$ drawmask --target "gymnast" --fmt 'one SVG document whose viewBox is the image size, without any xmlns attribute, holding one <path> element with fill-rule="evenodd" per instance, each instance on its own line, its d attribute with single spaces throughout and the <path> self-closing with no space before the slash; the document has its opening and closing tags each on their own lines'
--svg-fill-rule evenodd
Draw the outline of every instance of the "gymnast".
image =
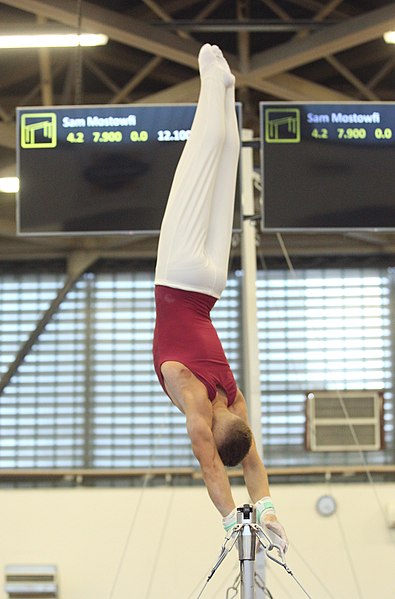
<svg viewBox="0 0 395 599">
<path fill-rule="evenodd" d="M 285 530 L 278 520 L 270 495 L 267 472 L 258 454 L 248 420 L 246 402 L 237 385 L 210 317 L 210 312 L 226 285 L 232 231 L 235 189 L 240 143 L 235 107 L 235 79 L 218 46 L 205 44 L 198 53 L 201 87 L 197 108 L 190 135 L 177 166 L 161 227 L 155 277 L 156 320 L 153 351 L 155 370 L 163 388 L 177 408 L 184 414 L 193 452 L 199 462 L 210 498 L 222 516 L 224 528 L 228 534 L 236 523 L 236 511 L 226 467 L 241 463 L 245 482 L 251 499 L 255 504 L 258 522 L 273 534 L 284 551 L 289 547 Z"/>
</svg>

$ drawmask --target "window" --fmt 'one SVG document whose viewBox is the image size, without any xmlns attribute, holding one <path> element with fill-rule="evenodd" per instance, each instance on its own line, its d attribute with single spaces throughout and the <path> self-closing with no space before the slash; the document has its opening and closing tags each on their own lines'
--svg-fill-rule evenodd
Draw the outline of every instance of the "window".
<svg viewBox="0 0 395 599">
<path fill-rule="evenodd" d="M 261 368 L 262 420 L 266 462 L 272 466 L 305 465 L 332 463 L 360 463 L 360 456 L 352 454 L 311 454 L 304 451 L 305 408 L 304 393 L 309 390 L 385 389 L 387 420 L 385 426 L 388 456 L 393 446 L 392 379 L 390 296 L 389 277 L 387 271 L 356 269 L 298 271 L 294 277 L 290 272 L 276 271 L 260 272 L 257 284 L 259 323 L 259 347 Z M 369 460 L 383 460 L 383 454 L 371 454 Z"/>
<path fill-rule="evenodd" d="M 151 351 L 154 320 L 153 276 L 151 271 L 127 270 L 120 262 L 119 267 L 105 268 L 84 275 L 62 303 L 60 308 L 4 391 L 0 405 L 0 468 L 112 468 L 187 467 L 196 465 L 185 429 L 184 419 L 161 389 L 153 369 Z M 297 272 L 297 276 L 278 270 L 259 272 L 257 284 L 262 401 L 262 424 L 267 466 L 307 465 L 318 463 L 360 463 L 359 455 L 310 454 L 304 450 L 304 392 L 308 389 L 386 389 L 386 428 L 387 450 L 370 455 L 368 460 L 380 463 L 392 460 L 393 440 L 391 325 L 391 271 L 376 269 L 305 270 Z M 48 269 L 44 272 L 0 273 L 0 359 L 1 375 L 7 371 L 17 352 L 64 283 L 65 275 Z M 236 378 L 241 383 L 242 338 L 240 320 L 240 277 L 231 276 L 225 293 L 213 311 L 213 318 Z"/>
<path fill-rule="evenodd" d="M 185 428 L 184 417 L 171 403 L 158 383 L 153 367 L 151 354 L 154 317 L 153 277 L 151 273 L 121 271 L 113 273 L 86 273 L 69 294 L 56 315 L 5 390 L 0 407 L 0 468 L 37 468 L 186 467 L 196 465 Z M 2 374 L 6 371 L 15 354 L 62 285 L 64 277 L 58 274 L 2 276 L 0 290 L 2 342 L 0 351 Z M 231 281 L 213 316 L 229 359 L 237 377 L 240 362 L 239 295 L 237 279 Z"/>
<path fill-rule="evenodd" d="M 0 406 L 0 463 L 2 468 L 13 467 L 77 467 L 82 465 L 85 451 L 84 442 L 85 420 L 85 390 L 84 353 L 86 333 L 85 313 L 86 297 L 85 287 L 82 281 L 68 296 L 55 318 L 48 326 L 2 395 Z M 6 372 L 20 346 L 27 338 L 61 286 L 64 277 L 60 274 L 38 274 L 4 275 L 0 277 L 0 301 L 1 339 L 0 354 L 2 374 Z"/>
</svg>

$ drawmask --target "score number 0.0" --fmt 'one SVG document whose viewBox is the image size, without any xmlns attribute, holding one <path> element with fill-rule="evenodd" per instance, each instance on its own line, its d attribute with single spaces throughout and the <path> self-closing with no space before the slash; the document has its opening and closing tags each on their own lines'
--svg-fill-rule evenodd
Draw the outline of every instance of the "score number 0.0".
<svg viewBox="0 0 395 599">
<path fill-rule="evenodd" d="M 92 131 L 92 141 L 95 143 L 117 143 L 122 142 L 124 136 L 122 131 Z M 190 130 L 161 130 L 157 131 L 157 141 L 161 142 L 180 141 L 187 141 L 190 134 Z M 129 140 L 132 142 L 147 142 L 149 138 L 148 132 L 144 130 L 140 131 L 132 130 L 129 135 Z M 81 131 L 76 132 L 70 132 L 66 138 L 67 142 L 72 143 L 85 143 L 85 134 Z"/>
</svg>

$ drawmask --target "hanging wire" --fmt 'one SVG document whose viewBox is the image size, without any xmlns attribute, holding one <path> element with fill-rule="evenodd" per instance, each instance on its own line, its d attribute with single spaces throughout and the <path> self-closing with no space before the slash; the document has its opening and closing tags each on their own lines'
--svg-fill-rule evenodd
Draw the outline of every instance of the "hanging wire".
<svg viewBox="0 0 395 599">
<path fill-rule="evenodd" d="M 368 481 L 370 484 L 375 495 L 377 502 L 385 519 L 385 511 L 377 492 L 376 486 L 373 480 L 370 470 L 353 424 L 349 414 L 342 395 L 340 391 L 336 390 L 335 392 L 346 421 L 351 433 L 355 447 L 355 451 L 359 453 L 361 461 L 364 466 Z M 359 599 L 363 599 L 363 593 L 360 586 L 356 569 L 345 531 L 338 513 L 336 513 L 336 519 L 338 526 L 344 549 Z M 327 589 L 320 579 L 310 567 L 301 554 L 297 550 L 292 542 L 292 547 L 306 566 L 321 584 L 330 597 L 333 597 L 328 588 Z M 332 494 L 331 489 L 330 476 L 326 477 L 326 485 L 330 494 Z"/>
<path fill-rule="evenodd" d="M 139 516 L 141 512 L 141 508 L 146 491 L 153 476 L 149 471 L 145 476 L 140 491 L 136 507 L 131 519 L 121 552 L 113 580 L 108 599 L 114 599 L 116 591 L 125 562 L 130 544 Z M 173 506 L 175 492 L 175 488 L 173 485 L 164 519 L 162 529 L 161 529 L 157 546 L 151 578 L 144 598 L 149 599 L 152 584 L 157 567 L 167 526 L 170 519 L 170 513 Z M 150 467 L 153 468 L 158 449 L 160 449 L 160 442 L 165 435 L 166 421 L 164 417 L 158 426 L 155 437 L 150 456 Z M 174 407 L 169 401 L 168 408 L 168 412 L 171 413 Z"/>
<path fill-rule="evenodd" d="M 122 549 L 108 599 L 114 599 L 116 588 L 117 588 L 122 569 L 124 565 L 127 553 L 134 530 L 140 513 L 141 507 L 149 481 L 153 478 L 149 472 L 145 475 L 143 484 L 141 488 L 136 508 L 130 523 L 128 530 Z M 173 487 L 166 513 L 166 514 L 158 543 L 153 570 L 151 573 L 151 580 L 145 597 L 148 599 L 152 584 L 153 574 L 156 570 L 159 558 L 160 551 L 162 546 L 171 510 L 173 504 L 175 489 Z M 164 434 L 165 427 L 165 423 L 163 420 L 156 436 L 157 443 L 160 441 Z M 156 456 L 155 453 L 155 446 L 154 444 L 151 456 L 151 464 L 153 464 Z"/>
<path fill-rule="evenodd" d="M 353 424 L 349 415 L 348 411 L 341 393 L 337 391 L 337 395 L 340 405 L 345 417 L 353 439 L 355 446 L 355 448 L 358 452 L 360 456 L 361 461 L 365 469 L 365 473 L 374 493 L 376 500 L 381 512 L 385 522 L 386 522 L 386 516 L 384 507 L 381 501 L 377 491 L 376 485 L 373 479 L 371 472 L 360 443 Z"/>
<path fill-rule="evenodd" d="M 377 489 L 363 451 L 360 444 L 354 427 L 352 423 L 345 404 L 340 392 L 337 390 L 337 396 L 354 441 L 355 447 L 359 453 L 363 465 L 364 465 L 367 478 L 373 491 L 378 505 L 385 521 L 386 518 L 385 511 L 377 491 Z M 337 514 L 337 519 L 340 532 L 351 570 L 359 597 L 362 597 L 357 575 L 348 544 L 344 529 Z M 289 270 L 294 278 L 298 278 L 281 234 L 277 232 L 276 236 Z M 322 586 L 329 596 L 333 597 L 328 588 L 323 585 L 321 581 L 293 545 L 295 550 L 303 560 L 310 571 L 320 582 Z M 264 269 L 266 267 L 262 253 L 258 251 L 258 256 Z"/>
<path fill-rule="evenodd" d="M 127 551 L 129 547 L 130 540 L 135 527 L 137 521 L 137 517 L 140 511 L 141 506 L 144 495 L 144 492 L 151 477 L 151 474 L 146 474 L 144 480 L 140 493 L 137 505 L 131 522 L 128 531 L 122 550 L 115 575 L 113 581 L 109 596 L 109 599 L 113 599 L 114 595 L 119 579 L 120 575 L 125 559 Z"/>
<path fill-rule="evenodd" d="M 273 596 L 268 588 L 265 583 L 264 579 L 257 573 L 255 573 L 255 583 L 256 587 L 263 591 L 264 595 L 266 595 L 270 599 L 274 599 Z"/>
<path fill-rule="evenodd" d="M 149 582 L 145 596 L 145 599 L 149 599 L 151 595 L 151 591 L 159 560 L 162 551 L 162 547 L 163 543 L 170 519 L 170 515 L 173 505 L 175 494 L 175 489 L 173 485 L 167 508 L 162 520 L 163 524 L 161 532 L 157 542 L 156 550 L 156 554 L 154 559 L 154 563 L 150 574 L 150 578 Z"/>
<path fill-rule="evenodd" d="M 361 461 L 365 469 L 368 481 L 372 489 L 381 512 L 384 519 L 386 521 L 385 511 L 377 491 L 376 485 L 374 481 L 359 440 L 354 426 L 352 422 L 342 395 L 338 389 L 336 393 L 339 403 L 352 436 L 356 451 L 359 453 Z M 359 598 L 362 599 L 363 593 L 359 583 L 357 572 L 352 556 L 352 552 L 349 546 L 345 530 L 338 513 L 336 513 L 336 519 L 343 544 L 357 592 Z M 330 489 L 330 482 L 328 479 L 327 484 Z"/>
<path fill-rule="evenodd" d="M 74 103 L 77 105 L 82 104 L 82 47 L 80 41 L 76 47 L 75 54 L 75 80 L 74 99 Z M 76 30 L 79 40 L 81 35 L 82 27 L 82 0 L 77 0 L 77 26 Z"/>
<path fill-rule="evenodd" d="M 354 580 L 355 585 L 359 599 L 363 599 L 363 593 L 359 583 L 358 577 L 355 565 L 353 560 L 352 553 L 351 549 L 350 549 L 346 534 L 342 523 L 338 513 L 336 513 L 336 519 L 342 540 L 344 549 L 347 556 L 348 561 L 352 576 Z"/>
<path fill-rule="evenodd" d="M 191 592 L 186 599 L 196 599 L 196 596 L 199 590 L 207 579 L 207 574 L 204 574 Z M 229 575 L 229 576 L 233 573 L 234 576 L 235 572 L 239 572 L 239 564 L 237 561 L 232 567 L 231 571 Z M 237 586 L 237 579 L 239 576 L 239 574 L 237 574 L 235 580 L 231 588 L 232 591 L 232 587 Z M 218 597 L 220 591 L 216 590 L 212 596 L 213 599 L 214 597 Z"/>
<path fill-rule="evenodd" d="M 331 599 L 336 599 L 329 589 L 324 583 L 321 578 L 314 570 L 306 560 L 303 556 L 301 552 L 299 552 L 292 539 L 291 545 L 292 547 L 292 552 L 293 550 L 308 570 L 324 590 Z"/>
<path fill-rule="evenodd" d="M 282 236 L 280 233 L 277 233 L 276 236 L 282 251 L 287 264 L 289 270 L 294 277 L 297 278 L 297 276 L 291 260 L 289 254 Z"/>
<path fill-rule="evenodd" d="M 281 591 L 281 599 L 295 599 L 294 593 L 291 594 L 289 587 L 289 585 L 285 585 L 282 579 L 282 575 L 280 578 L 280 572 L 278 569 L 270 567 L 272 566 L 268 562 L 267 567 L 267 572 L 270 572 L 271 578 L 276 581 L 277 584 Z"/>
<path fill-rule="evenodd" d="M 338 398 L 349 427 L 357 450 L 358 450 L 366 470 L 367 477 L 369 482 L 372 486 L 374 492 L 381 511 L 385 518 L 384 509 L 379 498 L 373 479 L 364 455 L 359 443 L 355 430 L 348 413 L 342 397 L 339 391 L 337 391 Z M 351 553 L 344 530 L 338 516 L 337 515 L 338 524 L 344 547 L 348 560 L 349 564 L 354 580 L 358 595 L 362 599 L 361 591 Z M 298 278 L 281 234 L 277 233 L 277 239 L 278 241 L 290 272 L 294 278 Z M 320 582 L 322 587 L 330 597 L 333 597 L 329 589 L 321 581 L 310 567 L 305 560 L 303 560 L 310 571 Z M 297 554 L 299 553 L 294 545 L 293 546 Z"/>
</svg>

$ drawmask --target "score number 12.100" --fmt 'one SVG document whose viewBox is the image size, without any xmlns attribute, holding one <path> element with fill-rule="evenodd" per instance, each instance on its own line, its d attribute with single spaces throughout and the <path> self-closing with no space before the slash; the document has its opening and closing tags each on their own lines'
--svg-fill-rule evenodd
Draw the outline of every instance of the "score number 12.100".
<svg viewBox="0 0 395 599">
<path fill-rule="evenodd" d="M 174 131 L 166 130 L 159 130 L 157 133 L 157 137 L 158 141 L 162 142 L 179 141 L 187 141 L 189 137 L 190 133 L 190 129 L 185 130 L 181 129 L 182 130 L 172 130 Z"/>
</svg>

